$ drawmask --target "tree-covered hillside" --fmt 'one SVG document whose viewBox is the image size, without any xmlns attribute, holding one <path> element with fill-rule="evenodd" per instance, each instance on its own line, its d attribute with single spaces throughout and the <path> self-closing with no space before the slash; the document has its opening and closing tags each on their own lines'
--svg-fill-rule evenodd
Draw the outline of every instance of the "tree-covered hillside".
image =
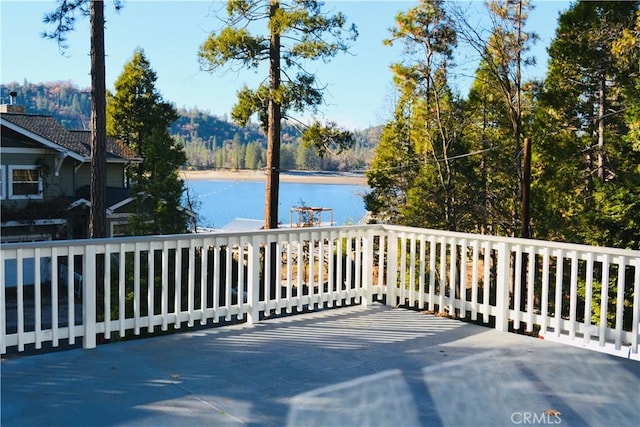
<svg viewBox="0 0 640 427">
<path fill-rule="evenodd" d="M 187 161 L 185 167 L 196 168 L 261 168 L 265 166 L 266 138 L 258 123 L 250 122 L 242 128 L 224 118 L 195 108 L 178 110 L 179 117 L 169 128 L 170 134 L 184 145 Z M 89 129 L 90 115 L 90 88 L 81 88 L 69 81 L 34 83 L 25 81 L 21 84 L 16 82 L 0 85 L 0 103 L 10 103 L 10 91 L 17 92 L 16 103 L 25 106 L 27 112 L 34 114 L 51 114 L 69 129 Z M 342 153 L 330 153 L 321 159 L 313 147 L 304 147 L 300 140 L 301 131 L 289 123 L 284 122 L 282 128 L 281 168 L 285 170 L 292 169 L 321 170 L 358 170 L 366 168 L 370 163 L 380 135 L 381 127 L 375 127 L 355 132 L 356 143 L 353 148 Z"/>
<path fill-rule="evenodd" d="M 66 128 L 74 130 L 89 130 L 91 110 L 90 101 L 90 87 L 80 88 L 69 81 L 59 81 L 40 83 L 32 83 L 25 81 L 21 84 L 15 82 L 0 85 L 0 102 L 4 104 L 10 103 L 9 93 L 14 90 L 17 94 L 15 103 L 24 106 L 29 114 L 41 114 L 52 115 L 62 123 Z"/>
</svg>

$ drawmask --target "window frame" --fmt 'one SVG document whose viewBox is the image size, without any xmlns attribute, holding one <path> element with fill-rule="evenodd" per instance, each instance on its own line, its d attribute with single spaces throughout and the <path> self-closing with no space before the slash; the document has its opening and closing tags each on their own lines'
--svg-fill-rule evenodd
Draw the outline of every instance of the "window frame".
<svg viewBox="0 0 640 427">
<path fill-rule="evenodd" d="M 36 165 L 10 165 L 8 168 L 7 190 L 7 195 L 8 199 L 16 200 L 43 199 L 43 181 L 42 177 L 40 173 L 40 168 Z M 29 194 L 25 195 L 21 194 L 14 194 L 13 191 L 14 182 L 13 177 L 13 170 L 36 170 L 38 174 L 38 179 L 37 183 L 38 187 L 38 194 Z"/>
<path fill-rule="evenodd" d="M 5 200 L 7 197 L 7 192 L 5 191 L 6 183 L 7 179 L 5 177 L 6 169 L 5 165 L 0 165 L 0 200 Z"/>
</svg>

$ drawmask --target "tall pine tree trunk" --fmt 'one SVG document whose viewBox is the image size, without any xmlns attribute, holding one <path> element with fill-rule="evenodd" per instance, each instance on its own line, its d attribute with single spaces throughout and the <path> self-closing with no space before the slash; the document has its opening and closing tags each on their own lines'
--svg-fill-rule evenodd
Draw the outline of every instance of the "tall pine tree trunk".
<svg viewBox="0 0 640 427">
<path fill-rule="evenodd" d="M 89 228 L 89 238 L 95 238 L 106 237 L 106 212 L 105 208 L 106 176 L 106 105 L 105 70 L 104 27 L 104 5 L 102 0 L 91 0 L 90 5 L 91 45 L 91 77 L 92 81 L 91 98 L 91 171 L 90 192 L 91 202 Z"/>
<path fill-rule="evenodd" d="M 270 20 L 271 24 L 270 47 L 269 80 L 268 129 L 267 142 L 267 163 L 266 180 L 265 203 L 265 229 L 272 229 L 278 227 L 278 210 L 279 188 L 280 158 L 281 102 L 278 95 L 281 78 L 280 71 L 280 37 L 279 33 L 280 29 L 275 24 L 275 16 L 279 8 L 279 0 L 270 0 Z"/>
<path fill-rule="evenodd" d="M 600 85 L 598 93 L 598 150 L 597 148 L 598 158 L 597 160 L 598 164 L 597 175 L 600 182 L 604 183 L 606 178 L 604 168 L 604 155 L 605 133 L 606 90 L 606 78 L 604 72 L 600 77 Z"/>
</svg>

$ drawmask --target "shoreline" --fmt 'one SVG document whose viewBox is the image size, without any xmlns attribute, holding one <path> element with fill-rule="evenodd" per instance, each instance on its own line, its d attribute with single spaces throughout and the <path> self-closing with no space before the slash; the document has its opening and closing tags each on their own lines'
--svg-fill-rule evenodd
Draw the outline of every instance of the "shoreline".
<svg viewBox="0 0 640 427">
<path fill-rule="evenodd" d="M 367 186 L 367 180 L 365 174 L 334 172 L 287 171 L 279 173 L 280 182 L 301 183 L 327 184 L 346 185 L 358 185 Z M 266 175 L 264 170 L 219 170 L 183 170 L 179 171 L 179 176 L 186 181 L 207 180 L 219 180 L 260 182 L 266 180 Z"/>
</svg>

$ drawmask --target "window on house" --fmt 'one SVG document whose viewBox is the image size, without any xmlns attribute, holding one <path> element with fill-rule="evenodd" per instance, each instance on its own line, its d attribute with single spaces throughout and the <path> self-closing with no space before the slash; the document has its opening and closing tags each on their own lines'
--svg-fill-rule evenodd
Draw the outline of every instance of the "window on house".
<svg viewBox="0 0 640 427">
<path fill-rule="evenodd" d="M 111 236 L 109 237 L 115 237 L 124 236 L 128 235 L 129 229 L 130 228 L 128 222 L 114 222 L 116 223 L 111 223 Z"/>
<path fill-rule="evenodd" d="M 9 166 L 9 179 L 8 184 L 9 194 L 9 198 L 16 199 L 26 198 L 33 199 L 41 199 L 43 186 L 39 171 L 37 166 Z"/>
</svg>

